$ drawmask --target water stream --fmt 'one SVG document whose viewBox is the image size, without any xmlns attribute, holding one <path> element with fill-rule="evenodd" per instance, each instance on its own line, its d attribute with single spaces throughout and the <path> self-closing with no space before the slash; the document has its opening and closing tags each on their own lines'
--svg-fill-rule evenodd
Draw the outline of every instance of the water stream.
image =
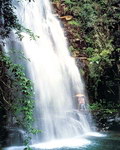
<svg viewBox="0 0 120 150">
<path fill-rule="evenodd" d="M 32 147 L 40 147 L 39 142 L 47 142 L 49 147 L 50 147 L 52 141 L 55 145 L 56 142 L 59 145 L 67 143 L 72 146 L 71 144 L 78 146 L 85 144 L 90 144 L 89 140 L 86 140 L 83 136 L 91 132 L 90 121 L 90 114 L 86 109 L 86 113 L 80 112 L 77 109 L 77 101 L 75 95 L 79 93 L 86 95 L 85 94 L 84 84 L 75 63 L 75 61 L 70 55 L 68 51 L 68 47 L 64 33 L 59 22 L 52 13 L 49 1 L 47 0 L 36 0 L 29 3 L 28 1 L 22 0 L 19 2 L 13 0 L 13 4 L 14 4 L 16 8 L 15 12 L 19 18 L 20 24 L 29 29 L 36 35 L 40 37 L 35 40 L 30 40 L 28 33 L 21 33 L 24 37 L 21 42 L 16 37 L 13 30 L 12 36 L 7 43 L 6 49 L 14 48 L 18 49 L 22 48 L 26 57 L 31 60 L 27 62 L 27 66 L 28 70 L 27 73 L 33 82 L 35 91 L 35 115 L 34 113 L 35 120 L 34 127 L 41 130 L 43 132 L 33 136 L 31 142 L 34 146 Z"/>
<path fill-rule="evenodd" d="M 92 136 L 92 133 L 90 136 L 86 136 L 86 139 L 82 139 L 76 140 L 71 139 L 71 141 L 66 141 L 68 140 L 64 141 L 57 142 L 55 143 L 56 142 L 51 142 L 47 145 L 44 143 L 40 145 L 33 145 L 32 149 L 35 150 L 114 150 L 112 149 L 116 150 L 120 150 L 120 132 L 107 132 L 109 133 L 100 134 Z M 24 147 L 19 147 L 15 146 L 17 147 L 11 147 L 3 149 L 4 150 L 23 150 Z"/>
</svg>

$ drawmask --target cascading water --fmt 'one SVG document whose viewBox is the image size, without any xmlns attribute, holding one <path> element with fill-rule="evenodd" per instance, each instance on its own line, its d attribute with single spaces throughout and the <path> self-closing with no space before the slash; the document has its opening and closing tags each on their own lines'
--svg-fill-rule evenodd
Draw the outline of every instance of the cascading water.
<svg viewBox="0 0 120 150">
<path fill-rule="evenodd" d="M 27 64 L 29 72 L 29 75 L 34 84 L 35 94 L 35 122 L 34 124 L 35 128 L 42 130 L 42 133 L 36 134 L 38 135 L 33 136 L 32 141 L 33 144 L 38 143 L 42 141 L 48 141 L 57 139 L 61 139 L 77 137 L 87 133 L 91 131 L 86 115 L 77 111 L 77 101 L 74 95 L 79 93 L 84 94 L 84 86 L 80 75 L 75 63 L 74 59 L 69 54 L 65 37 L 59 22 L 52 13 L 50 5 L 48 0 L 37 0 L 30 2 L 25 1 L 16 2 L 16 0 L 12 0 L 17 9 L 15 11 L 18 17 L 21 24 L 25 27 L 29 29 L 34 32 L 34 34 L 40 36 L 35 40 L 30 40 L 29 35 L 22 33 L 24 37 L 21 42 L 13 37 L 14 38 L 9 39 L 9 45 L 6 47 L 10 48 L 12 42 L 10 41 L 15 41 L 16 50 L 17 48 L 16 44 L 21 43 L 25 53 L 26 57 L 30 59 L 30 62 Z"/>
</svg>

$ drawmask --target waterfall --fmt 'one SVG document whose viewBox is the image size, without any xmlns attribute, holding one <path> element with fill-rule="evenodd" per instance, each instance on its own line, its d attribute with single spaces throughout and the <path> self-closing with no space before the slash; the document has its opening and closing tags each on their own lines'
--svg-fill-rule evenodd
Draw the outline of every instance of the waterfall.
<svg viewBox="0 0 120 150">
<path fill-rule="evenodd" d="M 35 110 L 34 119 L 35 117 L 34 128 L 42 130 L 42 132 L 32 137 L 32 144 L 39 143 L 42 141 L 48 141 L 57 139 L 61 139 L 77 137 L 87 133 L 91 131 L 87 116 L 83 112 L 79 112 L 77 109 L 77 101 L 75 95 L 80 93 L 85 95 L 84 84 L 78 69 L 75 63 L 75 59 L 70 56 L 68 49 L 66 38 L 62 29 L 60 23 L 56 17 L 52 13 L 49 0 L 37 0 L 29 2 L 24 0 L 19 1 L 13 0 L 13 4 L 14 4 L 16 8 L 15 12 L 21 24 L 26 28 L 31 30 L 35 35 L 40 36 L 34 40 L 30 40 L 28 33 L 21 33 L 24 37 L 21 42 L 17 39 L 15 35 L 10 38 L 7 47 L 8 49 L 12 46 L 16 48 L 16 49 L 21 47 L 24 51 L 25 56 L 31 60 L 27 62 L 28 70 L 28 74 L 34 84 L 35 96 Z M 12 45 L 13 41 L 17 44 Z"/>
</svg>

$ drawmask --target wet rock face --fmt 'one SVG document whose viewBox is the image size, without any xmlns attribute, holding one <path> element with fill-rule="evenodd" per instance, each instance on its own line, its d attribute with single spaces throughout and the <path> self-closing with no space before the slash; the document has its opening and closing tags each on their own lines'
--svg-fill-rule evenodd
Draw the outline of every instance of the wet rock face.
<svg viewBox="0 0 120 150">
<path fill-rule="evenodd" d="M 2 127 L 2 129 L 0 131 L 1 135 L 0 138 L 0 147 L 5 147 L 15 145 L 20 145 L 18 146 L 23 145 L 25 137 L 26 136 L 24 131 L 17 128 L 7 127 Z"/>
<path fill-rule="evenodd" d="M 8 146 L 17 145 L 23 145 L 24 140 L 23 142 L 24 138 L 24 132 L 18 128 L 14 128 L 10 127 L 12 128 L 6 128 L 8 135 L 6 142 L 7 147 Z"/>
<path fill-rule="evenodd" d="M 6 145 L 6 141 L 8 133 L 3 126 L 1 129 L 0 127 L 0 147 L 2 147 Z"/>
<path fill-rule="evenodd" d="M 112 130 L 120 130 L 120 113 L 115 114 L 114 116 L 110 116 L 107 120 L 107 124 L 108 123 L 110 127 L 108 127 Z"/>
<path fill-rule="evenodd" d="M 111 113 L 107 114 L 109 113 L 99 112 L 100 111 L 96 112 L 93 112 L 93 119 L 95 120 L 96 126 L 98 131 L 105 131 L 109 130 L 116 131 L 120 131 L 120 112 L 113 113 L 109 114 Z"/>
</svg>

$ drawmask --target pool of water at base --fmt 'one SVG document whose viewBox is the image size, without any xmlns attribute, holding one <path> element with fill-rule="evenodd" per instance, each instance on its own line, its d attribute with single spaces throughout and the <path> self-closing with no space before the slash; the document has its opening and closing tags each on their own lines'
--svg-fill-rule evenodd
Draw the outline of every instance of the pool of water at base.
<svg viewBox="0 0 120 150">
<path fill-rule="evenodd" d="M 56 141 L 52 141 L 48 143 L 44 143 L 40 144 L 32 145 L 32 150 L 120 150 L 120 132 L 107 132 L 105 133 L 101 133 L 94 135 L 88 135 L 83 138 L 72 139 Z M 2 150 L 22 150 L 25 148 L 23 147 L 11 147 L 7 148 L 3 148 Z"/>
</svg>

